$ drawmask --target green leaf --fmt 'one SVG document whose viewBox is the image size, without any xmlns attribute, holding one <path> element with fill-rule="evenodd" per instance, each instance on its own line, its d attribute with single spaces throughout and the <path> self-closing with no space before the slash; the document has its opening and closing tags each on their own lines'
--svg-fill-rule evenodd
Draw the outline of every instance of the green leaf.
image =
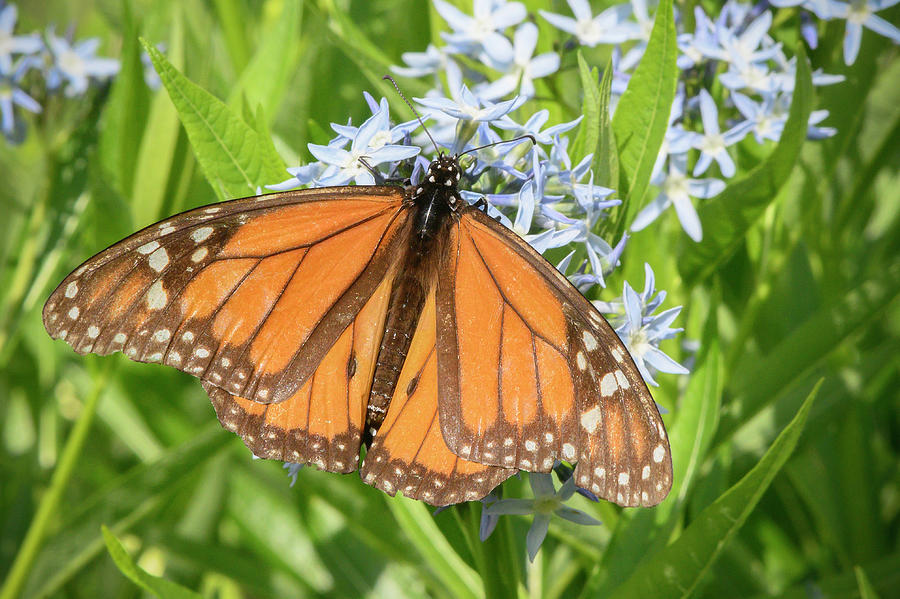
<svg viewBox="0 0 900 599">
<path fill-rule="evenodd" d="M 473 598 L 481 595 L 481 584 L 475 572 L 457 554 L 437 526 L 432 515 L 424 503 L 400 497 L 386 499 L 387 504 L 401 528 L 416 547 L 424 560 L 454 598 Z"/>
<path fill-rule="evenodd" d="M 868 281 L 847 292 L 844 297 L 830 305 L 822 307 L 764 356 L 753 360 L 743 360 L 732 376 L 728 387 L 734 398 L 733 407 L 724 411 L 716 439 L 716 445 L 731 437 L 740 426 L 747 422 L 762 409 L 776 400 L 788 389 L 858 331 L 875 323 L 882 313 L 900 294 L 900 264 L 896 264 L 877 279 Z"/>
<path fill-rule="evenodd" d="M 265 31 L 265 35 L 256 53 L 242 73 L 227 103 L 234 108 L 239 98 L 245 97 L 254 111 L 261 104 L 264 114 L 272 120 L 280 105 L 286 91 L 289 79 L 295 70 L 296 64 L 300 56 L 298 39 L 303 13 L 303 2 L 284 2 L 282 11 L 269 31 Z"/>
<path fill-rule="evenodd" d="M 166 579 L 151 575 L 137 565 L 116 537 L 110 531 L 104 524 L 101 531 L 108 551 L 116 565 L 123 574 L 144 590 L 161 599 L 202 599 L 201 595 Z"/>
<path fill-rule="evenodd" d="M 580 77 L 583 94 L 582 112 L 583 116 L 574 145 L 572 153 L 579 160 L 589 154 L 594 154 L 595 160 L 599 135 L 601 99 L 597 73 L 586 62 L 580 49 L 577 56 Z"/>
<path fill-rule="evenodd" d="M 141 40 L 164 84 L 183 124 L 202 170 L 220 199 L 255 195 L 257 187 L 273 183 L 284 179 L 284 165 L 280 158 L 272 149 L 271 142 L 265 140 L 222 102 L 189 80 L 172 66 L 159 51 Z"/>
<path fill-rule="evenodd" d="M 609 61 L 600 84 L 599 127 L 599 136 L 593 162 L 593 170 L 596 177 L 596 183 L 609 188 L 615 188 L 619 180 L 619 160 L 615 135 L 610 116 L 610 104 L 612 77 L 613 70 L 611 61 Z"/>
<path fill-rule="evenodd" d="M 112 185 L 121 196 L 129 196 L 133 185 L 137 155 L 134 149 L 140 145 L 147 119 L 150 101 L 150 92 L 143 78 L 144 69 L 140 56 L 141 48 L 138 39 L 138 27 L 131 12 L 131 1 L 123 2 L 123 23 L 121 68 L 112 85 L 108 102 L 104 111 L 104 124 L 100 134 L 100 155 L 106 175 L 111 177 Z"/>
<path fill-rule="evenodd" d="M 671 0 L 664 0 L 659 4 L 650 38 L 645 52 L 617 106 L 612 123 L 619 154 L 620 176 L 619 194 L 626 203 L 618 221 L 618 229 L 624 230 L 625 225 L 631 221 L 641 206 L 668 124 L 672 103 L 675 96 L 678 73 L 676 64 L 677 50 L 673 11 Z"/>
<path fill-rule="evenodd" d="M 655 556 L 643 560 L 640 567 L 609 596 L 618 598 L 643 597 L 689 597 L 727 544 L 741 527 L 775 477 L 792 453 L 796 446 L 821 383 L 820 380 L 807 397 L 796 415 L 780 434 L 753 469 L 698 515 L 678 538 Z"/>
<path fill-rule="evenodd" d="M 854 571 L 857 581 L 859 593 L 861 599 L 878 599 L 878 595 L 872 585 L 863 569 L 859 566 L 855 566 Z"/>
<path fill-rule="evenodd" d="M 156 221 L 163 217 L 162 211 L 180 132 L 177 114 L 170 101 L 161 93 L 156 93 L 152 100 L 146 123 L 146 130 L 136 155 L 136 160 L 133 189 L 129 190 L 134 224 L 141 227 Z M 180 66 L 184 63 L 184 37 L 181 12 L 176 5 L 172 11 L 172 22 L 168 46 L 168 54 L 173 65 Z"/>
<path fill-rule="evenodd" d="M 801 44 L 796 59 L 795 86 L 788 119 L 778 144 L 770 156 L 761 164 L 728 186 L 721 194 L 701 204 L 698 213 L 702 224 L 703 240 L 699 243 L 685 244 L 679 260 L 679 264 L 682 275 L 689 284 L 694 284 L 708 276 L 727 260 L 741 244 L 750 228 L 774 200 L 787 181 L 800 155 L 801 148 L 806 138 L 809 116 L 812 110 L 813 92 L 810 68 Z"/>
</svg>

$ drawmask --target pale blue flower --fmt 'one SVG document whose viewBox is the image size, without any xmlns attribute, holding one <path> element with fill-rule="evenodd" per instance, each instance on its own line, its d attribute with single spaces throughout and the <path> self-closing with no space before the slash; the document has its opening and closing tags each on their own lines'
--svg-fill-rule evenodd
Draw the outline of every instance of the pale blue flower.
<svg viewBox="0 0 900 599">
<path fill-rule="evenodd" d="M 118 60 L 107 58 L 95 57 L 96 52 L 99 46 L 99 39 L 95 38 L 80 41 L 72 45 L 67 38 L 56 36 L 52 31 L 48 31 L 46 36 L 48 47 L 52 60 L 46 77 L 48 89 L 54 89 L 66 82 L 65 94 L 70 97 L 82 94 L 86 91 L 91 79 L 100 80 L 109 78 L 118 73 L 120 65 Z"/>
<path fill-rule="evenodd" d="M 530 22 L 526 22 L 519 26 L 515 32 L 513 46 L 513 60 L 509 63 L 492 63 L 491 66 L 505 73 L 502 77 L 492 82 L 481 90 L 480 96 L 491 101 L 514 92 L 518 86 L 520 95 L 529 98 L 535 95 L 534 79 L 542 78 L 557 71 L 560 63 L 559 55 L 553 52 L 545 53 L 533 58 L 534 52 L 537 44 L 538 32 L 537 26 Z"/>
<path fill-rule="evenodd" d="M 633 8 L 628 4 L 621 4 L 610 7 L 594 17 L 589 4 L 587 0 L 567 0 L 575 18 L 540 10 L 539 14 L 546 20 L 559 29 L 575 36 L 582 45 L 593 47 L 599 44 L 616 44 L 624 42 L 639 34 L 639 30 L 636 24 L 628 20 Z"/>
<path fill-rule="evenodd" d="M 444 0 L 434 0 L 435 9 L 454 30 L 450 33 L 443 33 L 442 37 L 450 44 L 450 50 L 472 56 L 485 56 L 495 63 L 507 63 L 513 59 L 513 48 L 509 41 L 501 32 L 522 22 L 527 14 L 525 7 L 520 2 L 507 2 L 503 0 L 473 0 L 473 16 L 466 14 Z"/>
<path fill-rule="evenodd" d="M 776 92 L 767 92 L 762 94 L 762 100 L 758 103 L 747 96 L 738 92 L 732 92 L 731 97 L 735 106 L 744 117 L 746 125 L 753 134 L 758 144 L 766 140 L 779 141 L 788 116 L 784 112 L 776 113 L 775 108 L 778 95 Z"/>
<path fill-rule="evenodd" d="M 721 134 L 718 121 L 718 110 L 711 96 L 705 89 L 701 89 L 699 95 L 700 112 L 704 128 L 704 132 L 693 137 L 692 146 L 702 151 L 693 171 L 693 175 L 697 176 L 705 172 L 714 160 L 718 163 L 722 175 L 728 178 L 733 177 L 736 171 L 735 165 L 727 150 L 729 146 L 736 144 L 744 138 L 750 128 L 747 124 L 741 123 Z"/>
<path fill-rule="evenodd" d="M 521 126 L 506 115 L 499 119 L 492 122 L 493 126 L 503 130 L 510 131 L 513 136 L 530 135 L 534 136 L 538 144 L 548 145 L 553 143 L 553 138 L 574 128 L 582 121 L 583 114 L 572 121 L 551 126 L 544 130 L 540 129 L 548 122 L 550 112 L 546 109 L 542 109 L 535 113 Z"/>
<path fill-rule="evenodd" d="M 297 477 L 300 471 L 305 465 L 305 464 L 286 462 L 283 465 L 283 469 L 287 470 L 287 476 L 291 479 L 290 486 L 291 488 L 295 485 L 297 481 Z"/>
<path fill-rule="evenodd" d="M 33 113 L 40 113 L 42 109 L 41 105 L 17 85 L 27 68 L 27 66 L 21 59 L 12 73 L 0 67 L 0 128 L 6 136 L 11 136 L 15 128 L 15 105 Z"/>
<path fill-rule="evenodd" d="M 579 510 L 566 506 L 565 502 L 569 500 L 576 490 L 574 478 L 567 479 L 557 492 L 551 474 L 529 473 L 529 480 L 534 495 L 534 499 L 502 499 L 485 508 L 484 513 L 491 516 L 508 515 L 534 515 L 533 523 L 526 537 L 526 543 L 529 559 L 533 561 L 548 532 L 550 519 L 554 515 L 581 525 L 599 525 L 601 522 Z"/>
<path fill-rule="evenodd" d="M 12 3 L 0 9 L 0 71 L 8 73 L 13 71 L 13 54 L 26 55 L 38 52 L 42 49 L 43 44 L 39 36 L 35 34 L 21 35 L 17 36 L 13 33 L 17 20 L 17 7 Z"/>
<path fill-rule="evenodd" d="M 680 313 L 682 306 L 673 307 L 656 315 L 652 314 L 662 303 L 666 296 L 665 291 L 655 292 L 655 278 L 651 267 L 645 263 L 645 282 L 644 291 L 638 295 L 626 280 L 623 285 L 623 296 L 611 302 L 593 302 L 603 312 L 629 351 L 642 376 L 649 385 L 659 386 L 653 377 L 655 371 L 673 374 L 689 374 L 688 370 L 659 349 L 660 342 L 673 337 L 684 330 L 680 328 L 675 329 L 668 327 Z"/>
<path fill-rule="evenodd" d="M 690 198 L 710 198 L 720 193 L 726 187 L 723 181 L 714 178 L 700 179 L 690 179 L 686 173 L 686 164 L 687 158 L 685 154 L 670 155 L 668 173 L 661 172 L 650 182 L 660 188 L 660 194 L 639 212 L 631 226 L 632 231 L 642 230 L 659 217 L 669 206 L 673 206 L 683 229 L 696 242 L 702 241 L 702 227 L 696 211 Z"/>
<path fill-rule="evenodd" d="M 401 57 L 407 66 L 392 66 L 391 70 L 397 74 L 406 77 L 418 77 L 428 75 L 436 75 L 445 69 L 448 58 L 444 51 L 431 44 L 429 44 L 425 52 L 407 52 L 402 54 Z"/>
<path fill-rule="evenodd" d="M 854 0 L 849 3 L 832 1 L 828 3 L 832 18 L 846 19 L 846 25 L 843 46 L 843 56 L 845 64 L 850 65 L 854 63 L 858 55 L 861 41 L 863 26 L 891 40 L 895 43 L 900 43 L 900 30 L 894 25 L 874 14 L 896 4 L 899 0 Z"/>
</svg>

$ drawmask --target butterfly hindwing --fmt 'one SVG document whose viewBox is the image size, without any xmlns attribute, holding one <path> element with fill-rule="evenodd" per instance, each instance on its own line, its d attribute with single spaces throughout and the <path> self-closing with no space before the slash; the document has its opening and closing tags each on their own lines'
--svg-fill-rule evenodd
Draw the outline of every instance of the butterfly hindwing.
<svg viewBox="0 0 900 599">
<path fill-rule="evenodd" d="M 297 463 L 312 463 L 322 470 L 347 473 L 357 469 L 367 399 L 383 331 L 393 275 L 391 271 L 350 326 L 346 328 L 305 383 L 283 402 L 263 404 L 235 396 L 207 382 L 203 383 L 223 427 L 239 435 L 250 450 L 258 457 Z"/>
<path fill-rule="evenodd" d="M 671 485 L 671 460 L 664 426 L 643 379 L 617 335 L 592 305 L 558 271 L 515 234 L 477 210 L 466 209 L 453 229 L 438 287 L 437 308 L 439 331 L 437 346 L 441 391 L 440 420 L 445 442 L 455 454 L 480 463 L 547 473 L 557 459 L 576 462 L 576 484 L 621 505 L 654 505 L 665 497 Z"/>
<path fill-rule="evenodd" d="M 436 331 L 435 296 L 433 291 L 428 295 L 385 418 L 366 456 L 361 472 L 364 481 L 392 495 L 398 492 L 409 498 L 419 499 L 433 505 L 445 505 L 482 498 L 517 470 L 481 464 L 466 460 L 451 452 L 444 441 L 440 427 L 438 409 L 439 393 L 435 341 Z"/>
<path fill-rule="evenodd" d="M 44 307 L 44 325 L 53 338 L 63 338 L 79 352 L 105 354 L 120 350 L 136 361 L 166 363 L 247 399 L 265 403 L 287 399 L 304 383 L 397 261 L 408 214 L 402 207 L 403 191 L 392 187 L 343 187 L 296 191 L 231 201 L 187 212 L 149 227 L 98 254 L 69 275 L 52 294 Z"/>
</svg>

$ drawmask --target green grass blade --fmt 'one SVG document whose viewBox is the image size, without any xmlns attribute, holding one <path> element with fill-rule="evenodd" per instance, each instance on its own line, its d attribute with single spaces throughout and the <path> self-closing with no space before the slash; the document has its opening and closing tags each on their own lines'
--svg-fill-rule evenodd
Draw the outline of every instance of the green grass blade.
<svg viewBox="0 0 900 599">
<path fill-rule="evenodd" d="M 689 597 L 703 576 L 707 572 L 730 539 L 736 534 L 797 445 L 820 385 L 821 380 L 809 394 L 798 412 L 751 471 L 697 516 L 679 538 L 652 558 L 643 560 L 640 567 L 619 587 L 610 596 L 615 598 L 648 597 Z"/>
<path fill-rule="evenodd" d="M 103 525 L 102 533 L 108 551 L 119 570 L 138 586 L 154 596 L 163 599 L 201 599 L 202 596 L 188 589 L 166 579 L 151 575 L 137 565 L 116 537 L 111 533 L 107 527 Z"/>
<path fill-rule="evenodd" d="M 677 49 L 672 0 L 663 0 L 658 7 L 651 35 L 645 52 L 617 106 L 611 123 L 619 153 L 620 175 L 619 196 L 627 201 L 620 225 L 629 223 L 639 209 L 648 186 L 652 170 L 664 138 L 676 89 L 678 70 L 676 65 Z"/>
<path fill-rule="evenodd" d="M 572 153 L 578 163 L 585 155 L 592 154 L 596 157 L 601 115 L 601 92 L 596 71 L 590 67 L 579 50 L 577 54 L 578 66 L 583 95 L 582 110 L 583 119 L 580 124 L 577 136 L 574 142 Z"/>
<path fill-rule="evenodd" d="M 868 281 L 849 291 L 840 300 L 822 308 L 800 325 L 765 356 L 755 360 L 746 360 L 741 363 L 742 367 L 734 372 L 727 386 L 738 408 L 726 410 L 723 414 L 715 444 L 728 440 L 740 427 L 765 407 L 778 399 L 783 393 L 858 331 L 874 323 L 895 298 L 900 297 L 900 263 L 886 270 L 879 279 Z"/>
<path fill-rule="evenodd" d="M 401 528 L 418 550 L 424 561 L 441 581 L 452 596 L 459 598 L 474 598 L 483 596 L 481 583 L 477 575 L 457 554 L 449 544 L 437 526 L 427 506 L 420 502 L 398 497 L 385 499 L 387 504 Z"/>
</svg>

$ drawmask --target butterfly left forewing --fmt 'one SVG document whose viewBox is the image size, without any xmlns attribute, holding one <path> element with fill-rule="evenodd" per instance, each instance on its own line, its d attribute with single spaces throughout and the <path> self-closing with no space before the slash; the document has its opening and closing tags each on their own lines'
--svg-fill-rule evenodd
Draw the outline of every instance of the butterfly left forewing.
<svg viewBox="0 0 900 599">
<path fill-rule="evenodd" d="M 567 280 L 519 237 L 477 210 L 466 209 L 451 232 L 451 241 L 439 282 L 437 300 L 439 331 L 437 346 L 441 389 L 440 418 L 444 439 L 454 453 L 475 462 L 547 473 L 557 459 L 578 463 L 574 474 L 578 485 L 621 505 L 654 505 L 665 497 L 671 485 L 671 460 L 664 425 L 643 380 L 621 341 L 601 315 Z"/>
<path fill-rule="evenodd" d="M 361 472 L 364 481 L 392 495 L 400 492 L 406 497 L 422 500 L 433 505 L 445 505 L 483 498 L 499 484 L 514 474 L 516 470 L 472 462 L 455 455 L 447 446 L 441 433 L 438 412 L 439 392 L 435 344 L 436 326 L 434 290 L 428 295 L 385 418 L 367 453 Z"/>
<path fill-rule="evenodd" d="M 46 302 L 43 323 L 52 337 L 64 339 L 78 351 L 105 354 L 120 350 L 136 361 L 166 363 L 246 398 L 262 402 L 285 400 L 304 382 L 396 262 L 406 220 L 402 189 L 382 187 L 364 188 L 345 187 L 295 191 L 227 202 L 184 213 L 149 227 L 95 256 L 68 276 Z"/>
</svg>

